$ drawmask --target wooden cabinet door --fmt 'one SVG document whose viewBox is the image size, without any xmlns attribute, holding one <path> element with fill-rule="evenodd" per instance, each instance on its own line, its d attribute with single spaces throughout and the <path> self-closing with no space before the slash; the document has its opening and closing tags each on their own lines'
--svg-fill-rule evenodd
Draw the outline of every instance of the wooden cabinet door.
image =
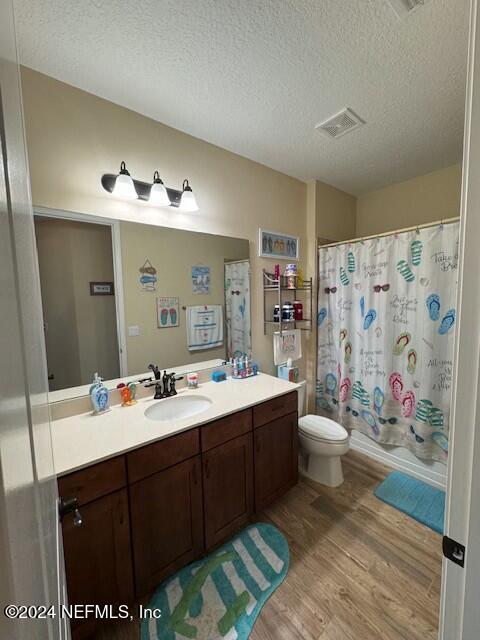
<svg viewBox="0 0 480 640">
<path fill-rule="evenodd" d="M 144 595 L 157 586 L 166 577 L 198 557 L 203 552 L 203 526 L 201 469 L 200 456 L 196 456 L 133 484 L 129 487 L 136 591 L 137 596 Z"/>
<path fill-rule="evenodd" d="M 82 522 L 81 526 L 74 526 L 72 514 L 65 515 L 62 526 L 64 553 L 69 604 L 127 604 L 133 600 L 133 582 L 130 537 L 130 526 L 127 493 L 126 489 L 122 489 L 80 507 Z M 91 632 L 98 624 L 95 620 L 71 620 L 75 638 L 79 638 Z"/>
<path fill-rule="evenodd" d="M 239 528 L 248 522 L 253 510 L 253 466 L 252 433 L 250 432 L 212 449 L 203 454 L 203 475 L 206 549 L 209 549 L 225 539 Z"/>
<path fill-rule="evenodd" d="M 255 489 L 255 511 L 260 511 L 279 497 L 298 482 L 298 446 L 297 423 L 297 412 L 277 419 L 261 427 L 257 428 L 254 432 Z"/>
</svg>

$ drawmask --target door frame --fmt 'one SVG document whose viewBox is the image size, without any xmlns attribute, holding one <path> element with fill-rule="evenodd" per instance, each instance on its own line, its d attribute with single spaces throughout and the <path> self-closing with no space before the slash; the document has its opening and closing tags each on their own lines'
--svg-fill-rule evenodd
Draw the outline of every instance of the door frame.
<svg viewBox="0 0 480 640">
<path fill-rule="evenodd" d="M 109 226 L 111 230 L 112 251 L 114 280 L 116 318 L 117 336 L 117 340 L 119 363 L 119 377 L 123 377 L 128 375 L 128 365 L 125 320 L 122 255 L 120 225 L 120 220 L 84 213 L 52 209 L 45 207 L 33 205 L 33 213 L 40 216 L 59 219 Z"/>
<path fill-rule="evenodd" d="M 478 606 L 478 592 L 480 588 L 480 551 L 477 544 L 480 534 L 480 505 L 477 498 L 480 493 L 480 465 L 473 464 L 480 459 L 480 329 L 480 282 L 478 276 L 478 239 L 480 235 L 480 137 L 480 31 L 478 23 L 478 0 L 471 0 L 469 46 L 465 112 L 459 255 L 459 283 L 457 295 L 457 325 L 453 377 L 452 406 L 446 502 L 445 535 L 466 546 L 465 569 L 443 557 L 439 640 L 477 640 L 480 627 L 480 610 Z"/>
</svg>

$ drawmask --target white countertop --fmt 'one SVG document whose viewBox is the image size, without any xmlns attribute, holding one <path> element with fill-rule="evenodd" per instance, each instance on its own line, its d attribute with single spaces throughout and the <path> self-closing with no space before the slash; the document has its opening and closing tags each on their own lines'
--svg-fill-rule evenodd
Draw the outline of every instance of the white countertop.
<svg viewBox="0 0 480 640">
<path fill-rule="evenodd" d="M 52 431 L 55 471 L 59 476 L 124 453 L 147 444 L 209 422 L 297 389 L 300 385 L 265 374 L 260 374 L 251 378 L 240 380 L 228 379 L 220 383 L 210 382 L 200 384 L 197 390 L 182 389 L 178 391 L 178 396 L 205 396 L 213 402 L 206 411 L 191 417 L 167 422 L 151 420 L 144 415 L 145 410 L 157 402 L 169 402 L 169 399 L 157 400 L 150 398 L 142 398 L 135 405 L 128 407 L 117 405 L 104 414 L 94 415 L 90 412 L 53 421 Z"/>
<path fill-rule="evenodd" d="M 49 403 L 61 402 L 89 395 L 92 381 L 87 384 L 53 391 L 49 391 L 48 396 Z M 224 362 L 221 358 L 211 360 L 188 364 L 166 369 L 167 373 L 175 372 L 178 375 L 183 375 L 192 371 L 200 371 L 211 368 L 221 367 Z M 103 380 L 105 386 L 110 390 L 116 389 L 119 383 L 124 383 L 135 382 L 141 379 L 151 377 L 153 380 L 153 375 L 152 370 L 134 375 L 126 376 L 115 379 Z"/>
</svg>

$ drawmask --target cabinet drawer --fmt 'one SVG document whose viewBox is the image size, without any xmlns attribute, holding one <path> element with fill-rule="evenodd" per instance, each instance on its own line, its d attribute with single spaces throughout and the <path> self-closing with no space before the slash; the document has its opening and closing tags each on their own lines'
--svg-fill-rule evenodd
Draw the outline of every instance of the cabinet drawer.
<svg viewBox="0 0 480 640">
<path fill-rule="evenodd" d="M 294 391 L 278 397 L 258 405 L 253 408 L 253 421 L 254 429 L 283 416 L 297 411 L 298 404 L 297 391 Z"/>
<path fill-rule="evenodd" d="M 227 416 L 201 427 L 201 447 L 203 453 L 236 437 L 244 434 L 248 432 L 252 429 L 252 411 L 250 409 Z"/>
<path fill-rule="evenodd" d="M 72 473 L 58 479 L 59 495 L 64 498 L 70 497 L 74 497 L 78 499 L 80 505 L 91 502 L 96 499 L 120 489 L 126 485 L 126 480 L 125 461 L 124 456 L 119 456 L 109 460 L 96 464 L 81 470 Z"/>
<path fill-rule="evenodd" d="M 129 483 L 133 483 L 157 472 L 167 468 L 196 455 L 200 452 L 199 429 L 196 428 L 146 446 L 131 452 L 127 454 L 127 461 L 128 477 Z"/>
</svg>

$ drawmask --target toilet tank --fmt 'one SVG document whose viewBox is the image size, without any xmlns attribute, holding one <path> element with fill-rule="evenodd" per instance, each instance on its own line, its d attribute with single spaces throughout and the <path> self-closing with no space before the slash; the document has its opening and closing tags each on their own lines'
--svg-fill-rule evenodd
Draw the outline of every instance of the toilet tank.
<svg viewBox="0 0 480 640">
<path fill-rule="evenodd" d="M 297 389 L 298 397 L 298 416 L 299 418 L 305 415 L 306 411 L 306 380 L 303 380 L 298 383 L 301 386 Z"/>
</svg>

